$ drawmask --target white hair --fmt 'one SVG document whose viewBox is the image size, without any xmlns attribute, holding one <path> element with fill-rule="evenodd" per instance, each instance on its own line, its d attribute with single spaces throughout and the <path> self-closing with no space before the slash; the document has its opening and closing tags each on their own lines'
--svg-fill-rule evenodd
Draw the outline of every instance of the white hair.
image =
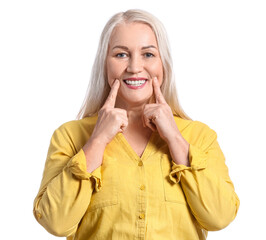
<svg viewBox="0 0 266 240">
<path fill-rule="evenodd" d="M 133 9 L 115 14 L 106 24 L 102 32 L 95 60 L 92 68 L 91 77 L 84 101 L 80 110 L 77 116 L 77 120 L 86 117 L 96 115 L 103 105 L 110 91 L 110 87 L 107 80 L 106 65 L 106 60 L 109 42 L 112 32 L 117 25 L 123 23 L 130 23 L 137 22 L 146 24 L 151 27 L 156 37 L 158 45 L 159 51 L 163 66 L 163 81 L 161 88 L 162 93 L 166 101 L 173 111 L 173 114 L 184 119 L 190 119 L 181 108 L 178 100 L 174 76 L 172 68 L 172 62 L 166 30 L 160 21 L 150 13 L 142 10 Z"/>
</svg>

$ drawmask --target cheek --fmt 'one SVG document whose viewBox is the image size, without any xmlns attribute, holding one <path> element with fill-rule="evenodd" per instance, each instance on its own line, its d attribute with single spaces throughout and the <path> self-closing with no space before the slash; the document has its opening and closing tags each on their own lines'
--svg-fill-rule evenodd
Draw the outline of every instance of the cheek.
<svg viewBox="0 0 266 240">
<path fill-rule="evenodd" d="M 152 76 L 156 76 L 158 79 L 161 86 L 163 79 L 163 67 L 161 61 L 157 61 L 155 62 L 154 63 L 150 65 L 149 70 Z"/>
<path fill-rule="evenodd" d="M 113 85 L 111 84 L 113 83 L 115 79 L 120 79 L 122 74 L 124 70 L 124 68 L 123 63 L 122 63 L 115 61 L 110 60 L 108 61 L 107 62 L 107 76 L 109 85 Z"/>
<path fill-rule="evenodd" d="M 114 74 L 114 67 L 113 69 L 112 65 L 110 61 L 107 61 L 106 65 L 107 77 L 109 85 L 112 86 L 113 81 L 114 82 L 113 78 Z"/>
</svg>

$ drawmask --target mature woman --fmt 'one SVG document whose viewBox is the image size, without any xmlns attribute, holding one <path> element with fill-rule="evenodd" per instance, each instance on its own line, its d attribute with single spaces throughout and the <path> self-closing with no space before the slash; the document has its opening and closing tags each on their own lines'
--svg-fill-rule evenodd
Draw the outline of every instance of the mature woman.
<svg viewBox="0 0 266 240">
<path fill-rule="evenodd" d="M 34 203 L 34 214 L 39 223 L 51 233 L 57 236 L 65 236 L 69 239 L 81 240 L 98 239 L 153 239 L 157 240 L 192 239 L 206 239 L 208 231 L 214 231 L 224 228 L 235 218 L 239 205 L 239 200 L 229 177 L 223 154 L 217 142 L 217 134 L 206 125 L 198 121 L 192 121 L 182 110 L 178 103 L 166 33 L 161 23 L 149 13 L 137 9 L 114 15 L 103 30 L 87 95 L 77 120 L 68 122 L 56 129 L 51 139 L 41 186 Z"/>
</svg>

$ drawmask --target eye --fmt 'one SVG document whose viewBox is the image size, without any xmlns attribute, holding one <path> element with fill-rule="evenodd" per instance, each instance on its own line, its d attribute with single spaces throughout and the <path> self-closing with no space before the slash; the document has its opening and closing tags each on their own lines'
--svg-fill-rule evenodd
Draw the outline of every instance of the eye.
<svg viewBox="0 0 266 240">
<path fill-rule="evenodd" d="M 147 58 L 155 57 L 154 56 L 154 54 L 148 52 L 143 55 Z"/>
<path fill-rule="evenodd" d="M 115 55 L 115 56 L 119 58 L 123 58 L 127 57 L 127 54 L 125 53 L 119 53 Z"/>
</svg>

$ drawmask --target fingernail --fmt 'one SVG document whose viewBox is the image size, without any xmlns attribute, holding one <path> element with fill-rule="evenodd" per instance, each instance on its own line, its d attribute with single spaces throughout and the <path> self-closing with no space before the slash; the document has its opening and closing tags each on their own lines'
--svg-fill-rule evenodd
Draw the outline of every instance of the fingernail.
<svg viewBox="0 0 266 240">
<path fill-rule="evenodd" d="M 155 77 L 154 80 L 157 81 L 158 81 L 157 77 Z"/>
</svg>

